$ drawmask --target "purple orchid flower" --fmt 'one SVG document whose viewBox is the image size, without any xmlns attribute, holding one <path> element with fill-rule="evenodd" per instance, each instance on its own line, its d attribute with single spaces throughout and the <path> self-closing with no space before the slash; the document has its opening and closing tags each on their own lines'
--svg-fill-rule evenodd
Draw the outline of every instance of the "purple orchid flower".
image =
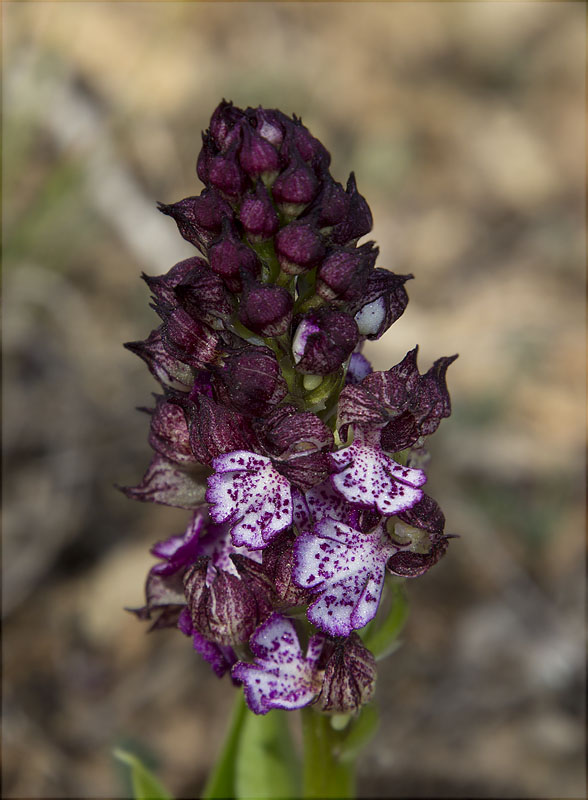
<svg viewBox="0 0 588 800">
<path fill-rule="evenodd" d="M 318 592 L 318 597 L 309 607 L 307 616 L 309 620 L 320 629 L 333 636 L 347 636 L 354 630 L 364 627 L 376 614 L 384 582 L 386 563 L 398 550 L 381 523 L 368 535 L 326 516 L 315 525 L 312 533 L 302 533 L 295 542 L 295 563 L 293 573 L 294 580 L 300 586 Z"/>
<path fill-rule="evenodd" d="M 422 470 L 406 467 L 399 464 L 390 456 L 383 452 L 375 439 L 360 428 L 352 445 L 329 455 L 329 459 L 337 472 L 331 476 L 332 485 L 352 506 L 374 508 L 382 515 L 391 516 L 409 509 L 421 500 L 423 493 L 420 488 L 427 480 L 426 475 Z"/>
<path fill-rule="evenodd" d="M 269 458 L 246 451 L 235 451 L 214 459 L 212 465 L 216 473 L 208 479 L 207 501 L 211 504 L 210 514 L 217 523 L 228 522 L 231 526 L 232 540 L 235 545 L 258 549 L 262 548 L 275 536 L 292 523 L 292 509 L 291 488 L 287 479 L 276 470 Z"/>
<path fill-rule="evenodd" d="M 243 682 L 247 703 L 256 714 L 264 714 L 274 708 L 285 709 L 296 709 L 307 705 L 313 701 L 321 690 L 322 676 L 316 666 L 321 653 L 324 639 L 319 634 L 310 638 L 306 655 L 303 655 L 293 622 L 275 612 L 255 631 L 250 640 L 249 645 L 254 655 L 254 663 L 238 662 L 232 669 L 232 676 Z"/>
</svg>

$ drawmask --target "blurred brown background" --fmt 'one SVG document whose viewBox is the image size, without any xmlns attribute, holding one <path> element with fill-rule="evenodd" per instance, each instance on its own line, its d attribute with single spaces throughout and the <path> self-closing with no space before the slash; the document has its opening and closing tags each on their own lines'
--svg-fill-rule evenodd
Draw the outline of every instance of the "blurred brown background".
<svg viewBox="0 0 588 800">
<path fill-rule="evenodd" d="M 4 797 L 126 797 L 126 786 L 110 755 L 115 744 L 128 745 L 147 758 L 177 797 L 195 797 L 220 744 L 233 694 L 228 681 L 219 682 L 177 631 L 152 634 L 121 608 L 140 603 L 151 543 L 183 529 L 186 513 L 131 503 L 112 484 L 137 482 L 148 461 L 146 417 L 135 411 L 157 387 L 142 364 L 120 345 L 146 336 L 156 320 L 138 272 L 161 273 L 192 251 L 154 206 L 200 192 L 194 168 L 201 132 L 222 96 L 242 106 L 261 104 L 297 114 L 331 151 L 333 175 L 343 182 L 352 168 L 373 210 L 381 266 L 415 274 L 406 315 L 368 353 L 378 369 L 390 366 L 418 341 L 423 372 L 437 356 L 461 353 L 449 374 L 455 412 L 432 440 L 431 492 L 444 506 L 450 531 L 461 534 L 440 566 L 410 586 L 411 613 L 402 648 L 380 667 L 378 695 L 382 713 L 381 731 L 361 762 L 361 792 L 368 797 L 568 798 L 584 796 L 583 498 L 584 400 L 584 107 L 585 7 L 583 3 L 4 3 L 4 562 L 3 601 Z"/>
</svg>

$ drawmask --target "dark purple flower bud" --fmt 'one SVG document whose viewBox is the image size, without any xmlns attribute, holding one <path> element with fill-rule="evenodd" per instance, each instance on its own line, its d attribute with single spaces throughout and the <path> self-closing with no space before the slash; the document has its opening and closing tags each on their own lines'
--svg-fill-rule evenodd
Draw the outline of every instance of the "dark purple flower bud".
<svg viewBox="0 0 588 800">
<path fill-rule="evenodd" d="M 378 249 L 370 242 L 358 248 L 338 248 L 332 251 L 322 263 L 317 272 L 316 290 L 319 295 L 328 301 L 336 300 L 347 301 L 357 300 L 363 296 L 370 274 L 373 270 L 378 254 Z"/>
<path fill-rule="evenodd" d="M 272 194 L 275 202 L 286 212 L 292 216 L 299 214 L 312 200 L 318 191 L 318 181 L 312 169 L 294 152 L 288 167 L 275 181 L 272 187 Z"/>
<path fill-rule="evenodd" d="M 119 487 L 127 497 L 144 502 L 151 502 L 174 507 L 189 509 L 194 509 L 203 503 L 205 499 L 207 470 L 199 466 L 181 467 L 156 453 L 153 458 L 140 484 L 135 487 Z"/>
<path fill-rule="evenodd" d="M 310 222 L 297 219 L 279 230 L 275 238 L 275 248 L 282 271 L 292 275 L 297 275 L 316 266 L 321 260 L 325 253 L 325 246 L 322 236 Z"/>
<path fill-rule="evenodd" d="M 241 195 L 246 185 L 246 177 L 238 162 L 237 151 L 237 146 L 235 143 L 226 153 L 217 155 L 210 159 L 208 166 L 208 183 L 228 198 L 235 199 Z"/>
<path fill-rule="evenodd" d="M 261 266 L 256 253 L 239 239 L 228 219 L 225 219 L 221 236 L 211 244 L 208 252 L 211 269 L 222 278 L 230 291 L 236 293 L 242 291 L 241 271 L 243 270 L 253 276 L 258 276 Z"/>
<path fill-rule="evenodd" d="M 258 181 L 254 193 L 246 193 L 240 208 L 239 217 L 249 240 L 253 242 L 261 242 L 271 238 L 277 232 L 279 225 L 278 216 L 266 189 L 262 183 Z"/>
<path fill-rule="evenodd" d="M 219 399 L 224 403 L 247 415 L 262 416 L 285 397 L 288 391 L 287 384 L 282 376 L 278 362 L 274 354 L 269 348 L 252 346 L 226 357 L 223 367 L 215 371 L 215 385 Z"/>
<path fill-rule="evenodd" d="M 352 172 L 349 177 L 347 184 L 346 191 L 349 198 L 349 204 L 345 218 L 340 222 L 334 226 L 330 234 L 331 239 L 334 243 L 344 245 L 357 241 L 361 236 L 365 235 L 371 231 L 373 224 L 373 218 L 369 207 L 363 196 L 358 193 L 356 185 L 354 172 Z"/>
<path fill-rule="evenodd" d="M 388 329 L 403 313 L 408 303 L 408 298 L 404 285 L 407 280 L 412 279 L 413 275 L 398 275 L 387 270 L 378 268 L 373 270 L 370 274 L 361 300 L 354 304 L 351 309 L 354 314 L 361 336 L 371 340 L 375 340 L 381 337 Z"/>
<path fill-rule="evenodd" d="M 374 656 L 363 644 L 359 636 L 353 632 L 350 636 L 343 640 L 338 641 L 327 663 L 324 676 L 322 690 L 318 700 L 319 705 L 323 711 L 330 713 L 354 713 L 371 700 L 374 694 L 376 677 L 376 662 Z"/>
<path fill-rule="evenodd" d="M 293 358 L 298 371 L 308 374 L 326 375 L 338 369 L 354 350 L 359 340 L 359 336 L 356 323 L 348 314 L 328 307 L 323 307 L 304 315 L 297 327 L 292 346 Z"/>
<path fill-rule="evenodd" d="M 158 276 L 152 276 L 142 273 L 142 278 L 147 284 L 155 300 L 160 304 L 173 306 L 176 305 L 176 299 L 174 294 L 174 290 L 177 285 L 183 281 L 186 276 L 191 270 L 199 265 L 208 266 L 204 260 L 197 257 L 193 257 L 182 261 L 173 266 L 166 274 Z"/>
<path fill-rule="evenodd" d="M 249 449 L 254 446 L 255 437 L 248 422 L 242 415 L 216 402 L 205 395 L 199 394 L 186 408 L 188 414 L 191 450 L 196 460 L 203 464 L 210 464 L 213 459 L 223 454 L 238 450 Z"/>
<path fill-rule="evenodd" d="M 259 108 L 248 110 L 251 119 L 255 121 L 258 135 L 275 146 L 274 147 L 279 148 L 282 143 L 284 136 L 285 125 L 290 123 L 287 117 L 277 110 Z"/>
<path fill-rule="evenodd" d="M 218 334 L 207 325 L 195 319 L 183 309 L 178 307 L 168 314 L 162 327 L 162 340 L 165 348 L 169 354 L 187 364 L 199 368 L 214 361 L 217 356 Z"/>
<path fill-rule="evenodd" d="M 300 120 L 294 117 L 294 124 L 290 129 L 293 141 L 300 155 L 304 161 L 310 164 L 320 172 L 326 172 L 331 160 L 330 154 L 319 140 L 311 135 L 307 128 L 304 126 Z"/>
<path fill-rule="evenodd" d="M 265 600 L 267 613 L 270 613 L 276 599 L 275 587 L 271 579 L 267 573 L 260 560 L 255 560 L 242 553 L 233 553 L 230 558 L 233 568 L 242 580 L 246 582 L 250 590 L 256 595 Z M 260 551 L 249 551 L 252 555 L 261 556 Z"/>
<path fill-rule="evenodd" d="M 278 153 L 274 146 L 257 132 L 249 125 L 243 126 L 243 140 L 240 151 L 239 159 L 242 167 L 249 177 L 256 178 L 265 175 L 270 175 L 277 172 L 279 167 L 279 158 Z"/>
<path fill-rule="evenodd" d="M 243 325 L 263 337 L 274 337 L 284 334 L 289 328 L 292 319 L 293 299 L 291 295 L 285 288 L 273 285 L 263 284 L 251 279 L 245 284 L 239 310 L 239 318 Z"/>
<path fill-rule="evenodd" d="M 366 377 L 373 372 L 373 368 L 369 361 L 360 352 L 354 352 L 351 357 L 346 375 L 346 384 L 358 384 Z"/>
<path fill-rule="evenodd" d="M 314 452 L 300 453 L 296 457 L 292 456 L 281 463 L 275 462 L 281 474 L 285 476 L 293 486 L 306 490 L 320 483 L 327 477 L 329 470 L 329 463 L 325 452 L 316 449 Z"/>
<path fill-rule="evenodd" d="M 205 189 L 199 197 L 190 197 L 173 204 L 166 205 L 160 203 L 158 207 L 160 211 L 174 219 L 183 238 L 204 252 L 208 245 L 221 230 L 223 217 L 232 217 L 232 209 L 220 194 L 213 189 Z"/>
<path fill-rule="evenodd" d="M 177 464 L 193 464 L 196 460 L 191 452 L 188 426 L 183 409 L 179 406 L 169 402 L 163 398 L 159 398 L 151 419 L 149 443 L 156 452 Z"/>
<path fill-rule="evenodd" d="M 318 194 L 307 213 L 315 219 L 316 223 L 319 228 L 331 227 L 343 221 L 348 213 L 350 202 L 350 197 L 345 191 L 340 183 L 333 181 L 335 180 L 328 174 L 323 177 L 319 194 Z"/>
<path fill-rule="evenodd" d="M 283 405 L 276 409 L 261 423 L 265 444 L 271 456 L 287 459 L 314 450 L 321 449 L 332 450 L 334 443 L 333 431 L 313 412 L 299 412 L 293 405 Z"/>
<path fill-rule="evenodd" d="M 175 288 L 174 293 L 177 303 L 193 318 L 205 322 L 214 327 L 219 327 L 220 320 L 226 320 L 233 313 L 233 307 L 230 296 L 221 278 L 211 270 L 208 264 L 200 259 L 196 259 L 197 263 Z"/>
<path fill-rule="evenodd" d="M 127 343 L 123 346 L 144 360 L 152 375 L 159 381 L 162 386 L 172 388 L 178 391 L 187 391 L 192 387 L 194 373 L 191 367 L 181 362 L 169 354 L 163 345 L 160 327 L 151 332 L 147 340 Z"/>
<path fill-rule="evenodd" d="M 209 558 L 201 558 L 186 573 L 184 577 L 185 594 L 191 614 L 194 629 L 207 639 L 211 640 L 218 644 L 234 646 L 246 642 L 260 622 L 271 613 L 271 601 L 262 591 L 253 592 L 249 582 L 226 571 L 213 569 L 214 579 L 210 582 Z"/>
<path fill-rule="evenodd" d="M 197 165 L 196 169 L 198 177 L 204 184 L 208 184 L 209 180 L 209 172 L 211 161 L 217 155 L 218 150 L 211 135 L 207 132 L 202 132 L 202 138 L 203 144 L 197 160 Z"/>
<path fill-rule="evenodd" d="M 223 152 L 229 149 L 229 147 L 240 140 L 240 134 L 241 126 L 244 116 L 243 112 L 233 106 L 232 102 L 227 102 L 223 100 L 215 110 L 211 118 L 209 129 L 214 141 L 219 149 Z"/>
</svg>

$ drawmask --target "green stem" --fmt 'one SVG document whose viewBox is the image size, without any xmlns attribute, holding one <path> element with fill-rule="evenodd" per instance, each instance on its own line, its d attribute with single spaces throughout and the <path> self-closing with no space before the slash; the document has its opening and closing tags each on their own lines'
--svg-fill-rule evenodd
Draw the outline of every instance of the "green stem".
<svg viewBox="0 0 588 800">
<path fill-rule="evenodd" d="M 339 756 L 338 741 L 341 735 L 332 727 L 330 716 L 316 712 L 310 708 L 302 708 L 302 717 L 304 752 L 303 763 L 303 798 L 353 798 L 355 793 L 354 761 L 342 761 Z"/>
<path fill-rule="evenodd" d="M 238 691 L 228 734 L 220 756 L 206 784 L 202 794 L 202 800 L 214 800 L 218 798 L 228 798 L 234 796 L 235 773 L 235 767 L 239 745 L 239 741 L 246 717 L 247 709 L 243 693 Z"/>
</svg>

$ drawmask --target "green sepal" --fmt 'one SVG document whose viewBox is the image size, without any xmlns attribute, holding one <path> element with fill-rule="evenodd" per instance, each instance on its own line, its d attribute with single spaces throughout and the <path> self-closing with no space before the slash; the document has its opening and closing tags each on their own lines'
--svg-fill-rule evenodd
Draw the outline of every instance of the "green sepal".
<svg viewBox="0 0 588 800">
<path fill-rule="evenodd" d="M 173 796 L 168 792 L 150 770 L 148 770 L 138 757 L 127 751 L 117 747 L 113 752 L 114 757 L 128 766 L 131 771 L 131 781 L 134 800 L 173 800 Z"/>
</svg>

